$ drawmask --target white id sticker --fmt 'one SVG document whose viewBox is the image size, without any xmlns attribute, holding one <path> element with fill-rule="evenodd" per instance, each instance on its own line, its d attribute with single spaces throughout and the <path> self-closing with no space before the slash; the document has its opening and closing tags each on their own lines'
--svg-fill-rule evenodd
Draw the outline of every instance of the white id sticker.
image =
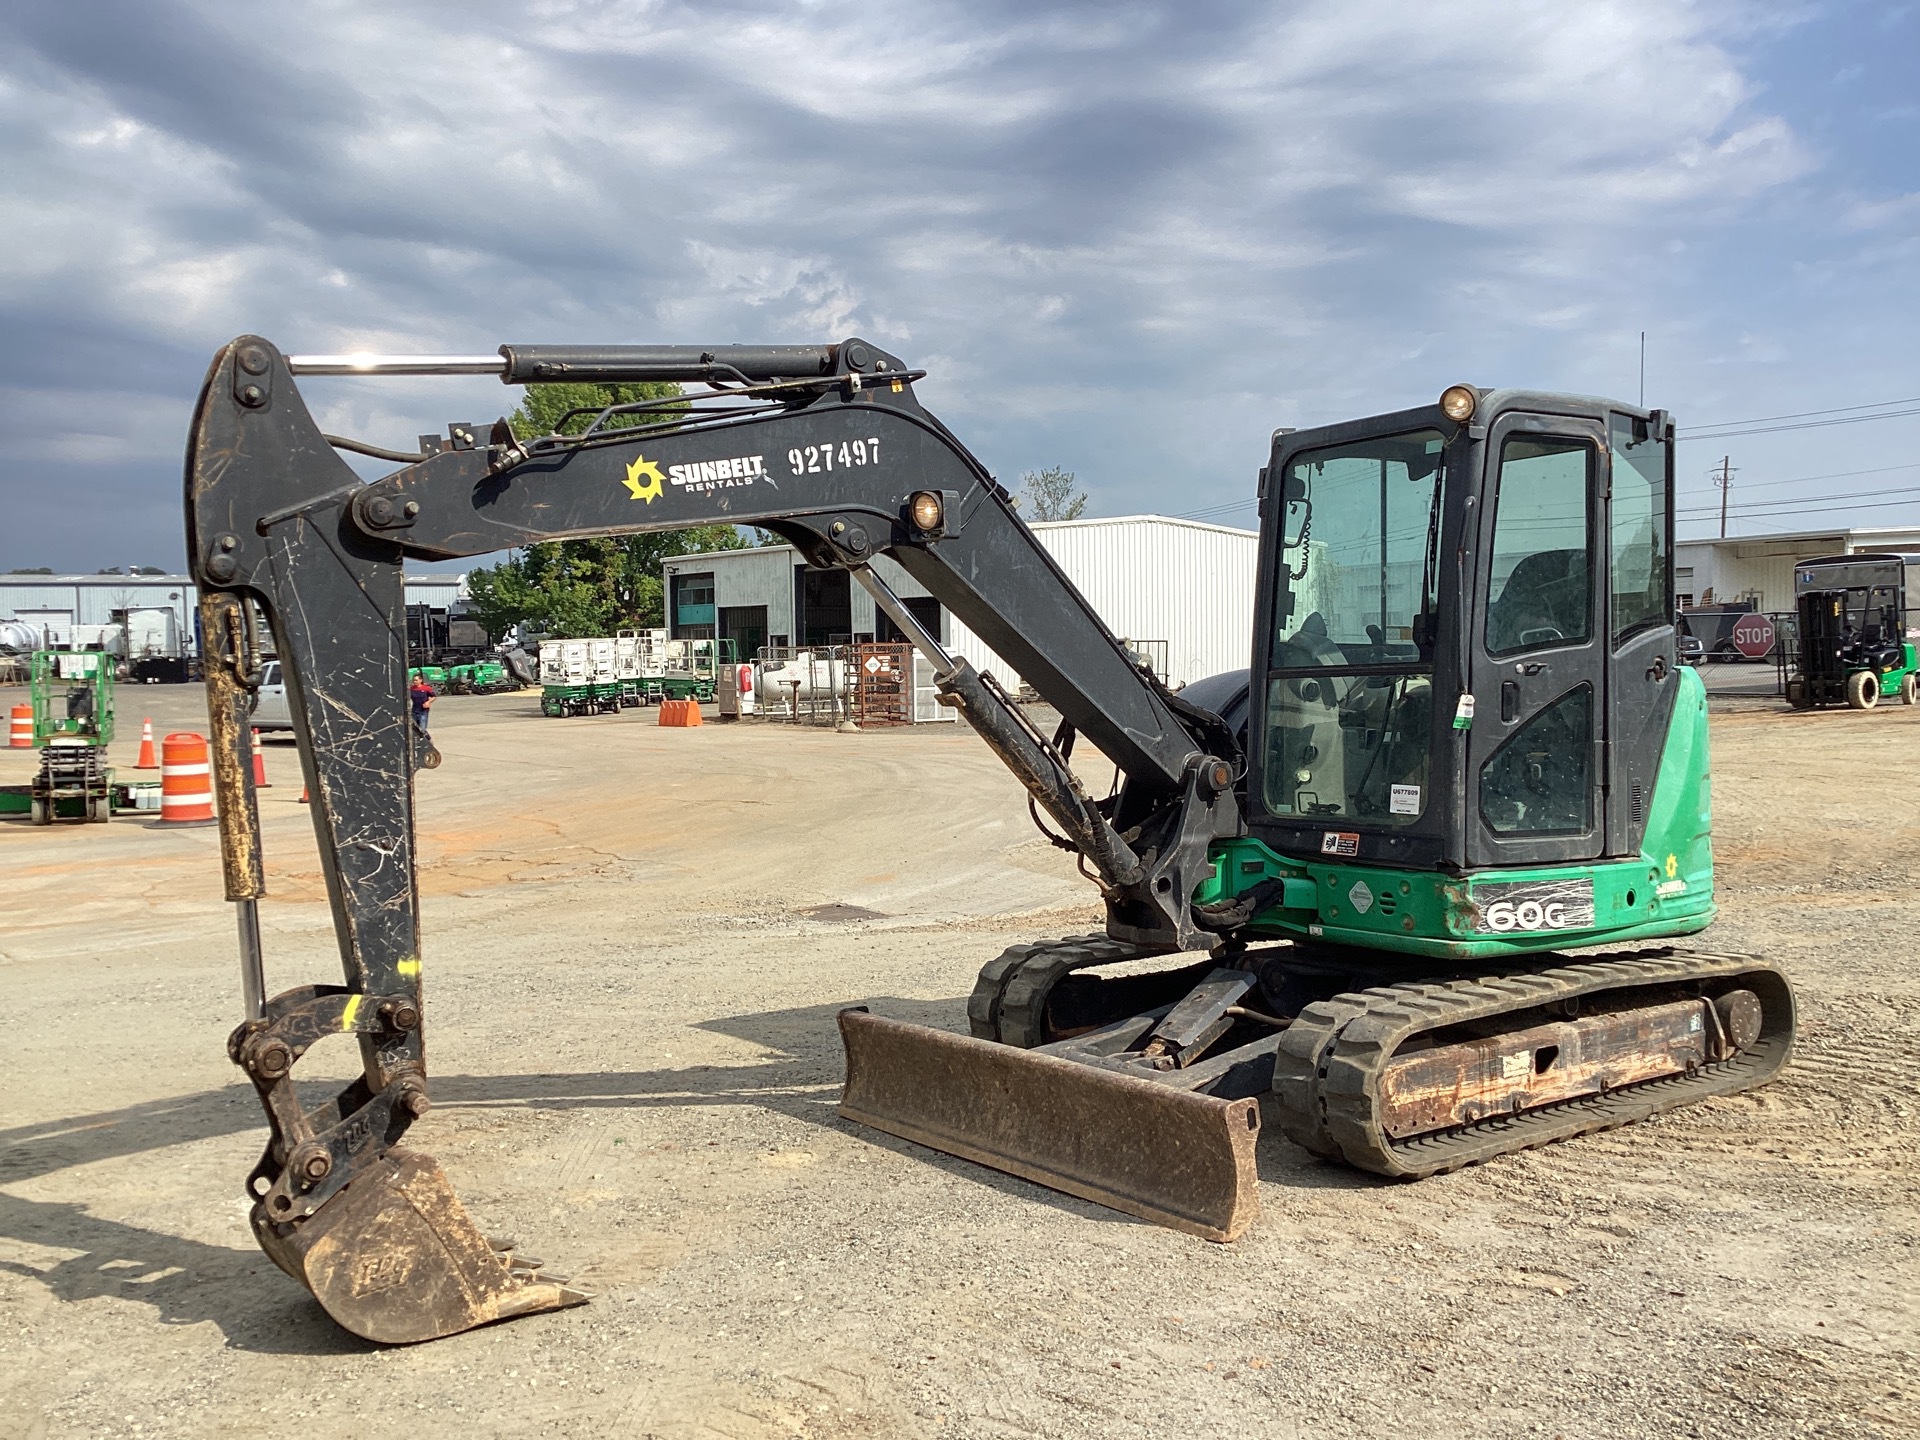
<svg viewBox="0 0 1920 1440">
<path fill-rule="evenodd" d="M 1397 815 L 1419 815 L 1421 808 L 1421 787 L 1417 785 L 1395 784 L 1390 787 L 1390 813 Z"/>
</svg>

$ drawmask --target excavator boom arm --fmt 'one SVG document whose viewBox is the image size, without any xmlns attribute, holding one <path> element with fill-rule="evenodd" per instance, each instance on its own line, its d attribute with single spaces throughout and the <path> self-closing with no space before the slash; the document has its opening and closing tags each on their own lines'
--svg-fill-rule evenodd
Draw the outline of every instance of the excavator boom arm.
<svg viewBox="0 0 1920 1440">
<path fill-rule="evenodd" d="M 483 438 L 468 432 L 369 485 L 347 467 L 306 408 L 287 357 L 259 337 L 238 338 L 214 360 L 193 422 L 186 473 L 188 550 L 200 593 L 228 898 L 238 902 L 248 1016 L 229 1044 L 267 1108 L 273 1138 L 249 1181 L 255 1230 L 266 1250 L 355 1332 L 380 1340 L 417 1340 L 580 1298 L 488 1251 L 432 1161 L 397 1144 L 426 1104 L 412 778 L 417 743 L 406 703 L 405 559 L 474 556 L 532 542 L 723 523 L 765 525 L 793 541 L 814 565 L 849 569 L 936 659 L 936 682 L 1097 869 L 1114 934 L 1156 950 L 1212 949 L 1219 937 L 1194 925 L 1189 900 L 1206 873 L 1209 841 L 1240 831 L 1232 739 L 1214 717 L 1182 704 L 1129 658 L 980 465 L 916 400 L 904 366 L 858 340 L 831 347 L 503 348 L 498 373 L 513 381 L 683 379 L 725 388 L 718 407 L 657 405 L 618 417 L 601 413 L 582 435 L 518 438 L 501 423 Z M 247 744 L 247 697 L 260 672 L 254 605 L 273 629 L 305 773 L 347 983 L 264 996 L 255 903 L 265 890 Z M 913 625 L 870 566 L 887 554 L 1004 658 L 1128 776 L 1127 836 L 998 688 Z M 336 1032 L 356 1037 L 365 1072 L 326 1107 L 303 1109 L 291 1073 L 307 1047 Z M 336 374 L 360 368 L 347 361 L 301 367 Z M 412 369 L 482 369 L 485 359 Z"/>
</svg>

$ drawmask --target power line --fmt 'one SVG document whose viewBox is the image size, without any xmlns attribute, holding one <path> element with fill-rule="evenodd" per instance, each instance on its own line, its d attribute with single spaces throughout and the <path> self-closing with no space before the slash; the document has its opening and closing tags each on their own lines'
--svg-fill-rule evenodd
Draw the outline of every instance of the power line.
<svg viewBox="0 0 1920 1440">
<path fill-rule="evenodd" d="M 1815 507 L 1843 499 L 1916 493 L 1909 486 L 1895 489 L 1843 493 L 1837 496 L 1794 497 L 1729 504 L 1730 515 L 1752 515 L 1766 509 L 1790 510 L 1797 507 Z M 1744 491 L 1756 490 L 1920 469 L 1920 461 L 1900 464 L 1747 483 Z M 1175 518 L 1205 519 L 1257 507 L 1257 496 L 1175 513 Z M 1676 495 L 1676 519 L 1700 518 L 1717 512 L 1717 502 L 1687 506 L 1683 492 Z M 1708 475 L 1718 476 L 1718 467 Z M 1813 415 L 1827 412 L 1806 412 Z"/>
<path fill-rule="evenodd" d="M 1223 514 L 1227 514 L 1258 505 L 1257 498 L 1249 498 L 1244 500 L 1232 502 L 1187 512 L 1178 512 L 1174 518 L 1202 519 Z"/>
<path fill-rule="evenodd" d="M 1845 472 L 1836 472 L 1800 477 L 1793 477 L 1767 482 L 1755 482 L 1748 485 L 1749 490 L 1774 487 L 1781 485 L 1808 483 L 1823 480 L 1846 478 L 1920 468 L 1920 462 L 1909 463 Z"/>
<path fill-rule="evenodd" d="M 1811 420 L 1795 423 L 1737 429 L 1719 429 L 1707 434 L 1677 434 L 1678 441 L 1707 440 L 1715 441 L 1746 436 L 1777 433 L 1815 428 L 1824 428 L 1873 420 L 1920 414 L 1920 407 L 1900 410 L 1889 410 L 1867 415 L 1860 415 L 1824 420 Z"/>
<path fill-rule="evenodd" d="M 1876 501 L 1859 501 L 1833 505 L 1827 508 L 1836 511 L 1849 511 L 1857 509 L 1873 510 L 1886 508 L 1884 502 Z M 1757 540 L 1769 538 L 1764 534 L 1743 537 L 1737 536 L 1720 538 L 1751 539 Z M 1755 518 L 1771 518 L 1763 515 Z"/>
<path fill-rule="evenodd" d="M 1878 410 L 1897 405 L 1920 405 L 1920 397 L 1891 401 L 1794 413 L 1729 422 L 1710 422 L 1681 428 L 1679 433 L 1687 433 L 1691 431 L 1770 423 L 1866 410 Z"/>
<path fill-rule="evenodd" d="M 1744 515 L 1770 511 L 1791 511 L 1795 509 L 1819 507 L 1841 500 L 1903 495 L 1920 495 L 1920 487 L 1905 486 L 1861 492 L 1846 492 L 1836 495 L 1807 499 L 1794 497 L 1750 502 L 1729 507 L 1731 514 Z M 1689 506 L 1676 506 L 1676 518 L 1700 518 L 1715 513 L 1718 507 L 1712 504 Z"/>
</svg>

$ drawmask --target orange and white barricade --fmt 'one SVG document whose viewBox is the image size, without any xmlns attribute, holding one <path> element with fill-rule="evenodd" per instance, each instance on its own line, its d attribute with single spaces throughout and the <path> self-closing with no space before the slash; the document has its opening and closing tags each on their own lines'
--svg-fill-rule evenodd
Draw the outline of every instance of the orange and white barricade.
<svg viewBox="0 0 1920 1440">
<path fill-rule="evenodd" d="M 162 785 L 161 824 L 204 824 L 212 821 L 214 817 L 208 742 L 204 736 L 190 732 L 167 734 L 162 743 Z"/>
<path fill-rule="evenodd" d="M 16 704 L 10 709 L 9 748 L 32 748 L 33 738 L 33 713 L 30 705 Z"/>
</svg>

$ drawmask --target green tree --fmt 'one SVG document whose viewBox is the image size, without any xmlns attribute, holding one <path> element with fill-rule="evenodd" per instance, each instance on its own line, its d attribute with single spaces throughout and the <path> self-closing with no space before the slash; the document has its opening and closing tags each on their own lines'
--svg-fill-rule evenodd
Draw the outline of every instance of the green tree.
<svg viewBox="0 0 1920 1440">
<path fill-rule="evenodd" d="M 660 563 L 669 555 L 746 548 L 750 543 L 734 525 L 718 524 L 639 535 L 540 543 L 525 549 L 498 566 L 476 568 L 467 575 L 471 610 L 491 634 L 499 635 L 515 624 L 528 624 L 558 637 L 607 635 L 620 628 L 650 628 L 664 624 L 665 606 Z M 607 405 L 676 400 L 682 389 L 672 382 L 571 383 L 528 385 L 522 405 L 510 418 L 517 435 L 580 434 Z M 682 401 L 653 410 L 609 416 L 602 429 L 654 423 L 686 408 Z"/>
<path fill-rule="evenodd" d="M 1083 514 L 1087 501 L 1086 492 L 1077 486 L 1075 473 L 1054 465 L 1042 471 L 1022 473 L 1022 487 L 1028 510 L 1027 518 L 1032 521 L 1053 521 L 1077 519 Z"/>
</svg>

